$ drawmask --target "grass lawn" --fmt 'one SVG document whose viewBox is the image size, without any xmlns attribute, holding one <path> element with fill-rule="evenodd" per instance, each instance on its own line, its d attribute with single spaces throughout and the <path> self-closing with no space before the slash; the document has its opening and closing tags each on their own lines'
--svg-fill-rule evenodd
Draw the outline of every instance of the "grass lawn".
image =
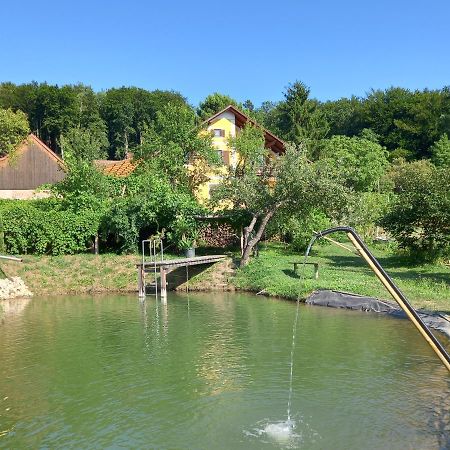
<svg viewBox="0 0 450 450">
<path fill-rule="evenodd" d="M 308 264 L 305 268 L 305 280 L 301 279 L 302 266 L 299 266 L 299 275 L 294 274 L 292 261 L 303 261 L 303 254 L 294 253 L 281 244 L 272 243 L 267 245 L 261 244 L 260 258 L 254 258 L 246 268 L 237 270 L 233 279 L 229 265 L 215 265 L 190 281 L 192 289 L 196 283 L 203 289 L 213 288 L 215 283 L 222 284 L 233 284 L 239 289 L 254 291 L 270 295 L 295 299 L 299 296 L 303 298 L 316 289 L 331 289 L 391 299 L 386 290 L 361 258 L 343 249 L 332 244 L 314 246 L 309 261 L 319 263 L 319 279 L 315 281 L 313 267 Z M 81 293 L 131 292 L 137 291 L 137 273 L 135 265 L 141 258 L 137 255 L 126 255 L 104 254 L 100 255 L 80 254 L 53 257 L 25 255 L 23 263 L 2 261 L 1 266 L 8 276 L 20 276 L 35 295 L 59 295 Z M 392 254 L 381 247 L 371 246 L 370 249 L 390 276 L 416 308 L 450 312 L 450 268 L 442 264 L 412 265 L 406 258 Z M 175 255 L 166 254 L 167 259 L 175 257 Z"/>
<path fill-rule="evenodd" d="M 137 273 L 136 264 L 141 261 L 141 256 L 137 254 L 125 255 L 119 255 L 111 253 L 97 255 L 89 254 L 83 254 L 56 256 L 44 256 L 22 255 L 23 262 L 1 261 L 0 268 L 0 278 L 4 277 L 2 270 L 10 277 L 17 276 L 21 277 L 25 283 L 35 295 L 56 295 L 94 293 L 121 292 L 137 292 Z M 173 259 L 181 256 L 168 253 L 164 255 L 167 259 Z"/>
<path fill-rule="evenodd" d="M 102 255 L 80 254 L 78 255 L 52 256 L 41 256 L 23 255 L 23 263 L 8 262 L 2 263 L 2 267 L 8 276 L 20 276 L 35 295 L 55 295 L 75 293 L 98 293 L 111 291 L 122 292 L 136 291 L 137 279 L 135 265 L 138 261 L 138 255 L 124 255 L 106 254 Z"/>
<path fill-rule="evenodd" d="M 298 268 L 299 275 L 294 274 L 292 261 L 303 261 L 303 255 L 290 251 L 280 244 L 271 243 L 266 246 L 262 244 L 259 258 L 255 258 L 246 268 L 237 271 L 235 283 L 238 288 L 255 291 L 263 291 L 265 295 L 280 296 L 295 299 L 299 296 L 303 298 L 316 289 L 330 289 L 372 296 L 384 299 L 391 299 L 388 293 L 362 258 L 332 244 L 320 246 L 315 244 L 308 261 L 319 263 L 319 280 L 313 278 L 313 266 L 309 265 L 305 267 L 305 280 L 301 279 L 302 266 Z M 397 285 L 416 308 L 450 312 L 450 267 L 441 264 L 412 265 L 405 257 L 394 255 L 380 247 L 371 245 L 370 250 Z"/>
</svg>

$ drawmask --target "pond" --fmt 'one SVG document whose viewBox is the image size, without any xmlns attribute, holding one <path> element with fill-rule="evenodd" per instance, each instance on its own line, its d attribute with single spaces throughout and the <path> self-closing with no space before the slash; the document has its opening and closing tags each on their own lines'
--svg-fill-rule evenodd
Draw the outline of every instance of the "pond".
<svg viewBox="0 0 450 450">
<path fill-rule="evenodd" d="M 0 448 L 100 448 L 247 449 L 294 448 L 317 449 L 437 449 L 450 447 L 450 377 L 435 355 L 409 322 L 365 313 L 301 306 L 296 338 L 291 415 L 294 429 L 288 436 L 269 432 L 287 417 L 292 327 L 295 315 L 295 303 L 243 294 L 212 294 L 170 295 L 166 306 L 149 296 L 143 303 L 134 296 L 36 298 L 28 302 L 4 304 L 0 320 Z"/>
</svg>

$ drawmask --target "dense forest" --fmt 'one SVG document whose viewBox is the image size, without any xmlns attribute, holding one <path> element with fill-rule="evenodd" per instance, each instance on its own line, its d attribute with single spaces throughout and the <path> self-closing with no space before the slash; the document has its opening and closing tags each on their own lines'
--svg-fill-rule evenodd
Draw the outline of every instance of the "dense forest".
<svg viewBox="0 0 450 450">
<path fill-rule="evenodd" d="M 390 160 L 400 157 L 413 160 L 431 157 L 431 147 L 445 134 L 450 134 L 450 87 L 437 90 L 410 90 L 394 86 L 385 90 L 373 90 L 363 97 L 342 98 L 334 101 L 321 102 L 310 97 L 310 91 L 303 83 L 296 82 L 286 87 L 283 100 L 279 102 L 266 101 L 256 108 L 249 99 L 241 104 L 229 96 L 217 93 L 209 95 L 196 109 L 198 120 L 204 119 L 231 103 L 240 107 L 268 129 L 283 139 L 294 143 L 307 142 L 312 155 L 320 151 L 322 140 L 336 135 L 359 136 L 366 130 L 371 130 L 373 137 L 388 150 Z M 0 109 L 21 110 L 27 115 L 30 129 L 54 150 L 61 153 L 61 136 L 75 128 L 87 129 L 92 133 L 100 135 L 110 158 L 121 158 L 128 151 L 142 144 L 144 134 L 155 121 L 157 112 L 169 103 L 186 106 L 194 111 L 182 94 L 172 91 L 149 91 L 135 87 L 119 87 L 96 93 L 91 87 L 81 84 L 60 86 L 34 82 L 20 85 L 6 82 L 0 84 Z"/>
</svg>

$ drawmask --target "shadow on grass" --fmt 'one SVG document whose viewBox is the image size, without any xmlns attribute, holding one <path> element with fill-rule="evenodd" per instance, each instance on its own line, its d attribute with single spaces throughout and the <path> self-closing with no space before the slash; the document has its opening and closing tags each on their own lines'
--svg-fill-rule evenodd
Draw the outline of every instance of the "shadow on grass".
<svg viewBox="0 0 450 450">
<path fill-rule="evenodd" d="M 286 275 L 291 278 L 297 279 L 301 279 L 301 276 L 293 271 L 294 270 L 288 269 L 283 269 L 282 272 Z"/>
<path fill-rule="evenodd" d="M 405 258 L 400 256 L 388 256 L 377 259 L 384 269 L 394 278 L 404 280 L 428 280 L 437 283 L 446 283 L 450 288 L 450 274 L 443 271 L 441 272 L 427 273 L 421 271 L 416 264 L 412 264 L 409 260 L 405 263 Z M 367 265 L 364 260 L 356 256 L 329 256 L 325 257 L 330 261 L 330 266 L 339 267 L 367 268 Z"/>
<path fill-rule="evenodd" d="M 303 278 L 302 273 L 302 268 L 300 268 L 297 273 L 290 269 L 283 269 L 282 272 L 287 276 L 291 278 L 299 280 L 306 279 L 315 279 L 314 274 L 312 271 L 311 273 L 306 269 L 304 276 Z"/>
</svg>

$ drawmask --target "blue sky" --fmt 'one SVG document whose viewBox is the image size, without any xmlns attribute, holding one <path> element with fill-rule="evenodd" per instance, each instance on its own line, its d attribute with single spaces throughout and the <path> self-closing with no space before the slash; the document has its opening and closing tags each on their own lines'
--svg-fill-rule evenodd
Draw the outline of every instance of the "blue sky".
<svg viewBox="0 0 450 450">
<path fill-rule="evenodd" d="M 3 1 L 0 11 L 0 81 L 27 82 L 34 80 L 61 84 L 83 82 L 98 91 L 112 87 L 133 85 L 149 89 L 172 89 L 180 91 L 194 105 L 214 90 L 225 93 L 241 101 L 250 98 L 256 105 L 265 100 L 280 101 L 285 85 L 298 79 L 310 86 L 312 96 L 324 100 L 364 94 L 372 88 L 384 88 L 394 85 L 412 89 L 439 88 L 450 84 L 450 36 L 448 22 L 450 15 L 450 1 L 446 0 L 388 0 L 366 1 L 362 0 L 234 1 L 155 1 L 133 0 L 85 1 Z"/>
</svg>

